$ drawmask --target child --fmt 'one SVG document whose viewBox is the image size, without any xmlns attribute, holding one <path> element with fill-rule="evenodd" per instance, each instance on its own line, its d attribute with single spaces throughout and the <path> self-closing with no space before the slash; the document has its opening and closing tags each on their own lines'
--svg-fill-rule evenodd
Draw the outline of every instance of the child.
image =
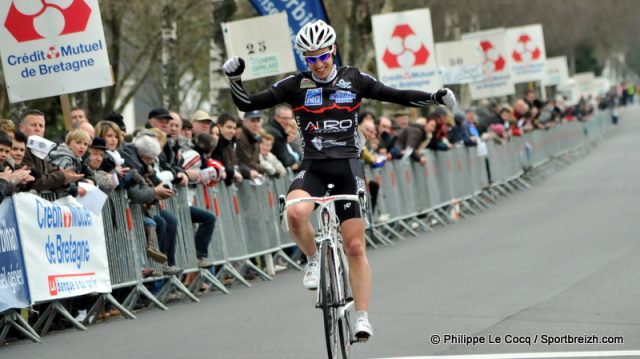
<svg viewBox="0 0 640 359">
<path fill-rule="evenodd" d="M 83 173 L 83 157 L 91 143 L 90 135 L 85 131 L 81 129 L 73 129 L 66 134 L 65 143 L 60 145 L 49 153 L 48 160 L 54 167 L 63 169 L 72 168 L 75 173 Z M 77 182 L 73 182 L 68 185 L 67 191 L 73 196 L 82 195 L 84 194 L 84 190 L 78 187 Z"/>
<path fill-rule="evenodd" d="M 23 160 L 25 155 L 27 138 L 23 133 L 19 131 L 14 131 L 14 138 L 11 150 L 10 155 L 13 160 L 16 167 L 20 165 Z"/>
<path fill-rule="evenodd" d="M 6 169 L 13 170 L 14 168 L 13 164 L 11 163 L 10 154 L 12 147 L 12 140 L 10 136 L 6 133 L 0 130 L 0 172 L 2 172 Z"/>
</svg>

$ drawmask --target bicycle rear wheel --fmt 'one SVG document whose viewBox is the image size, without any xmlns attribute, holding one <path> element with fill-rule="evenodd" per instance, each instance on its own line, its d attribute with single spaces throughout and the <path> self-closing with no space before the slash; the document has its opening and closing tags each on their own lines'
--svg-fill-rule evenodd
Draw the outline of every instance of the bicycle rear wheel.
<svg viewBox="0 0 640 359">
<path fill-rule="evenodd" d="M 321 254 L 320 279 L 319 287 L 320 293 L 320 304 L 323 314 L 325 334 L 325 339 L 328 356 L 330 359 L 337 358 L 339 354 L 339 335 L 336 300 L 337 301 L 335 289 L 337 284 L 333 269 L 334 265 L 334 260 L 332 250 L 326 242 L 323 242 L 320 247 Z"/>
</svg>

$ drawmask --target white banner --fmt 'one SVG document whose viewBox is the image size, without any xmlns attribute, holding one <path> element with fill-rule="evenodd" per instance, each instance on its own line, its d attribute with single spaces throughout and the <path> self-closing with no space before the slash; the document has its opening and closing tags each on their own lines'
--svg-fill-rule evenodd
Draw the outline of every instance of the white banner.
<svg viewBox="0 0 640 359">
<path fill-rule="evenodd" d="M 282 12 L 274 15 L 264 16 L 241 20 L 222 24 L 225 45 L 228 57 L 237 56 L 241 57 L 245 60 L 246 68 L 242 76 L 243 80 L 249 80 L 292 72 L 297 70 L 293 53 L 289 27 L 286 13 Z"/>
<path fill-rule="evenodd" d="M 542 25 L 538 24 L 528 25 L 529 26 L 516 27 L 507 29 L 507 47 L 511 65 L 512 75 L 514 83 L 519 83 L 533 81 L 544 81 L 546 78 L 546 53 Z"/>
<path fill-rule="evenodd" d="M 412 89 L 432 92 L 443 86 L 437 70 L 430 13 L 429 9 L 420 9 L 416 10 L 372 16 L 373 34 L 379 80 L 386 85 L 400 89 Z"/>
<path fill-rule="evenodd" d="M 483 80 L 483 72 L 482 68 L 483 60 L 483 54 L 479 41 L 466 40 L 461 41 L 443 42 L 435 44 L 438 67 L 443 84 L 466 84 Z"/>
<path fill-rule="evenodd" d="M 0 29 L 0 52 L 9 99 L 11 103 L 109 86 L 113 83 L 98 3 L 98 0 L 83 0 L 51 1 L 3 0 L 0 4 L 0 19 L 3 25 Z"/>
<path fill-rule="evenodd" d="M 573 76 L 575 82 L 575 86 L 577 91 L 577 97 L 576 102 L 581 97 L 585 97 L 592 96 L 596 95 L 596 87 L 595 74 L 592 72 L 586 72 L 584 73 L 578 73 Z"/>
<path fill-rule="evenodd" d="M 66 206 L 52 203 L 32 194 L 26 193 L 18 193 L 13 197 L 27 275 L 31 297 L 34 302 L 71 297 L 94 292 L 104 293 L 111 292 L 110 280 L 102 218 L 80 206 Z"/>
<path fill-rule="evenodd" d="M 484 77 L 483 81 L 472 83 L 470 85 L 470 93 L 473 100 L 510 95 L 516 93 L 511 75 L 511 71 L 506 51 L 506 33 L 504 28 L 500 28 L 490 30 L 465 34 L 461 35 L 463 40 L 475 40 L 479 41 L 483 54 L 483 65 Z"/>
<path fill-rule="evenodd" d="M 547 86 L 557 86 L 567 82 L 569 78 L 569 74 L 566 55 L 557 57 L 548 58 L 546 62 L 547 75 L 544 84 Z"/>
</svg>

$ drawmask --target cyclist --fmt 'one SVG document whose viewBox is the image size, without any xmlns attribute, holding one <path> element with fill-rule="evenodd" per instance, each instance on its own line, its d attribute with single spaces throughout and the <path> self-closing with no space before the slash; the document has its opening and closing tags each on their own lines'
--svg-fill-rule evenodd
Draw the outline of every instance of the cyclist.
<svg viewBox="0 0 640 359">
<path fill-rule="evenodd" d="M 360 143 L 358 136 L 358 111 L 363 97 L 413 107 L 420 107 L 429 104 L 445 104 L 452 107 L 456 104 L 454 93 L 445 88 L 433 93 L 411 90 L 398 90 L 385 86 L 370 75 L 354 67 L 337 67 L 334 62 L 336 51 L 336 34 L 333 28 L 319 19 L 302 27 L 296 37 L 296 47 L 304 54 L 309 71 L 293 74 L 273 84 L 271 88 L 255 94 L 249 94 L 242 85 L 241 76 L 245 67 L 244 60 L 238 57 L 229 58 L 222 67 L 229 80 L 233 101 L 240 110 L 247 111 L 268 108 L 287 101 L 292 108 L 301 133 L 303 148 L 303 159 L 300 170 L 289 188 L 288 200 L 312 196 L 324 196 L 329 183 L 335 184 L 331 194 L 357 194 L 357 190 L 365 187 L 363 166 L 359 163 Z M 353 324 L 353 333 L 358 340 L 365 341 L 374 334 L 367 314 L 371 288 L 371 272 L 365 252 L 364 223 L 357 205 L 346 202 L 336 202 L 336 213 L 340 220 L 345 251 L 348 258 L 355 308 L 355 318 Z M 308 259 L 302 284 L 309 289 L 317 289 L 319 278 L 319 259 L 314 239 L 314 231 L 309 219 L 314 209 L 313 203 L 301 203 L 288 209 L 287 218 L 293 239 Z"/>
</svg>

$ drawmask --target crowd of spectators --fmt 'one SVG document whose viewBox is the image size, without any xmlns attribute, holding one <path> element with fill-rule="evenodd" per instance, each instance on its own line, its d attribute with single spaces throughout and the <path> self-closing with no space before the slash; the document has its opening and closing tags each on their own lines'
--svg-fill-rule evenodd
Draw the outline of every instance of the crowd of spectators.
<svg viewBox="0 0 640 359">
<path fill-rule="evenodd" d="M 45 132 L 46 117 L 42 112 L 34 109 L 24 111 L 16 124 L 10 120 L 0 120 L 0 199 L 20 191 L 61 195 L 84 196 L 86 185 L 94 185 L 104 192 L 125 191 L 132 202 L 142 205 L 147 243 L 146 254 L 152 260 L 162 264 L 162 273 L 142 267 L 143 275 L 179 275 L 183 270 L 176 265 L 175 252 L 177 234 L 181 225 L 197 225 L 194 237 L 198 267 L 211 268 L 208 249 L 217 220 L 212 212 L 189 205 L 192 223 L 180 223 L 177 216 L 157 206 L 158 202 L 171 198 L 180 186 L 192 189 L 197 184 L 228 186 L 245 180 L 259 186 L 268 178 L 279 178 L 298 171 L 303 156 L 298 126 L 291 108 L 285 104 L 273 108 L 273 116 L 270 120 L 260 111 L 247 112 L 242 118 L 228 114 L 211 115 L 200 109 L 187 118 L 163 108 L 157 108 L 149 111 L 145 127 L 134 130 L 125 143 L 126 126 L 121 115 L 113 113 L 92 124 L 82 107 L 71 110 L 72 126 L 60 144 L 47 139 Z M 420 164 L 426 164 L 425 150 L 446 151 L 458 146 L 477 147 L 490 140 L 500 144 L 529 132 L 552 128 L 564 121 L 583 121 L 597 107 L 601 109 L 632 103 L 634 98 L 629 85 L 598 99 L 583 98 L 575 105 L 566 105 L 565 99 L 543 101 L 532 91 L 510 104 L 484 100 L 469 108 L 453 113 L 442 107 L 431 108 L 426 117 L 412 118 L 409 112 L 399 112 L 390 117 L 377 115 L 372 112 L 361 112 L 359 126 L 361 157 L 364 164 L 376 168 L 393 159 L 408 159 Z M 368 185 L 375 213 L 379 184 L 369 179 Z"/>
</svg>

